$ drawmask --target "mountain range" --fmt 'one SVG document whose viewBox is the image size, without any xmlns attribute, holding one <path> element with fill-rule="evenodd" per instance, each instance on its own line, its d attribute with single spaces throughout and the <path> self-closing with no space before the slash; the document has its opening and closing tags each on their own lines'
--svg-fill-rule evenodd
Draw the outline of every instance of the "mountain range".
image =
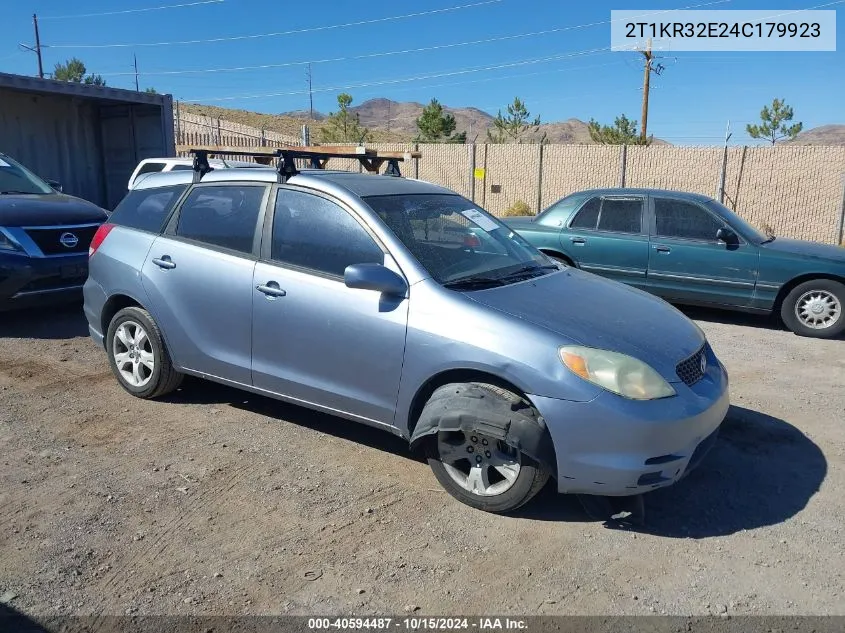
<svg viewBox="0 0 845 633">
<path fill-rule="evenodd" d="M 358 116 L 361 125 L 369 129 L 375 142 L 409 142 L 417 134 L 416 121 L 425 105 L 415 102 L 398 102 L 383 98 L 373 98 L 349 109 Z M 313 119 L 307 110 L 290 111 L 278 114 L 266 114 L 202 105 L 179 104 L 183 111 L 204 115 L 298 137 L 302 123 L 308 123 L 312 129 L 312 138 L 318 138 L 319 129 L 328 115 L 320 112 L 314 112 Z M 543 123 L 537 131 L 524 137 L 526 141 L 535 141 L 545 135 L 548 142 L 566 144 L 594 144 L 589 135 L 587 122 L 572 118 L 564 121 Z M 450 107 L 444 105 L 444 111 L 455 116 L 457 132 L 466 132 L 468 141 L 484 142 L 496 117 L 475 107 Z M 805 130 L 789 143 L 795 145 L 845 145 L 845 124 L 832 124 Z M 670 144 L 656 137 L 654 143 L 660 145 Z"/>
</svg>

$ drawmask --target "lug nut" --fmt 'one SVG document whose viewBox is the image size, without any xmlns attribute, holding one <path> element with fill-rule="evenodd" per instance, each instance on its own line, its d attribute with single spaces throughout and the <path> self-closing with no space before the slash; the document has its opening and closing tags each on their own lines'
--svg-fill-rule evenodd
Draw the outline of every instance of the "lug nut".
<svg viewBox="0 0 845 633">
<path fill-rule="evenodd" d="M 486 439 L 482 439 L 482 444 L 485 446 L 489 445 L 488 444 L 488 440 Z"/>
<path fill-rule="evenodd" d="M 476 458 L 476 462 L 479 463 L 482 461 L 482 457 L 479 455 L 477 455 Z"/>
<path fill-rule="evenodd" d="M 485 454 L 488 459 L 489 457 L 490 459 L 491 455 L 490 451 L 485 451 Z"/>
<path fill-rule="evenodd" d="M 468 446 L 467 448 L 467 452 L 469 453 L 473 453 L 474 452 L 474 448 L 472 446 Z"/>
<path fill-rule="evenodd" d="M 475 436 L 471 436 L 471 438 L 470 438 L 473 443 L 477 443 L 478 442 L 478 438 Z"/>
</svg>

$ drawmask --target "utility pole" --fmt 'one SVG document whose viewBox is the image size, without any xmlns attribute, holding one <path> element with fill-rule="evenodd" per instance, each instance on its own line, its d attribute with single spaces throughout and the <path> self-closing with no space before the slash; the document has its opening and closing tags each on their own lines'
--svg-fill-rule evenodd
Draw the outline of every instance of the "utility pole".
<svg viewBox="0 0 845 633">
<path fill-rule="evenodd" d="M 312 121 L 314 119 L 313 102 L 312 79 L 311 65 L 310 62 L 307 66 L 307 76 L 309 95 L 309 117 Z"/>
<path fill-rule="evenodd" d="M 652 41 L 650 37 L 647 41 L 646 49 L 642 52 L 645 58 L 644 74 L 643 95 L 641 125 L 641 138 L 645 141 L 647 137 L 647 125 L 650 79 L 653 58 L 652 49 Z"/>
<path fill-rule="evenodd" d="M 23 44 L 19 44 L 20 48 L 36 53 L 38 62 L 38 77 L 44 79 L 40 38 L 37 18 L 37 14 L 33 14 L 33 21 L 35 37 L 35 46 L 33 47 Z"/>
<path fill-rule="evenodd" d="M 138 71 L 137 58 L 136 54 L 133 53 L 134 68 L 135 76 L 135 84 L 136 92 L 139 92 L 139 82 Z"/>
</svg>

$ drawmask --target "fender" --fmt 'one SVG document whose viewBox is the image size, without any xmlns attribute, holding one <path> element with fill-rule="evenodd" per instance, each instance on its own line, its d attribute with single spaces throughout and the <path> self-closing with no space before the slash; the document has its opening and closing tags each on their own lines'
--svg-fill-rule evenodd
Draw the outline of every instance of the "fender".
<svg viewBox="0 0 845 633">
<path fill-rule="evenodd" d="M 499 390 L 494 391 L 476 384 L 451 384 L 439 388 L 435 393 L 448 387 L 451 392 L 449 396 L 438 398 L 435 406 L 425 406 L 411 437 L 410 445 L 412 450 L 418 448 L 423 440 L 441 430 L 471 433 L 475 432 L 495 438 L 531 457 L 554 475 L 556 471 L 556 461 L 552 440 L 542 417 L 519 397 Z M 496 405 L 506 399 L 507 407 Z"/>
</svg>

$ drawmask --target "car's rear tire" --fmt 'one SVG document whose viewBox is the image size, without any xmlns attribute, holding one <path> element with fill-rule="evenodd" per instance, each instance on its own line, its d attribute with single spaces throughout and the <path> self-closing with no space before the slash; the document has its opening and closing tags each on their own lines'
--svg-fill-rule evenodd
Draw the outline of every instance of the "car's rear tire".
<svg viewBox="0 0 845 633">
<path fill-rule="evenodd" d="M 781 307 L 781 317 L 785 325 L 797 335 L 818 338 L 833 338 L 845 332 L 845 284 L 829 279 L 808 280 L 798 285 L 785 297 Z"/>
<path fill-rule="evenodd" d="M 106 347 L 110 366 L 121 387 L 134 396 L 145 399 L 160 397 L 177 389 L 183 378 L 183 374 L 175 370 L 157 324 L 146 310 L 135 306 L 122 309 L 115 314 L 108 326 L 106 337 Z"/>
<path fill-rule="evenodd" d="M 493 437 L 482 434 L 440 430 L 428 442 L 428 462 L 437 480 L 450 495 L 469 506 L 492 513 L 506 513 L 521 507 L 541 490 L 549 478 L 549 472 L 529 456 Z M 450 405 L 478 411 L 480 419 L 491 406 L 506 412 L 514 411 L 513 406 L 521 407 L 522 413 L 535 418 L 539 415 L 530 404 L 511 392 L 492 385 L 480 383 L 469 383 L 484 391 L 484 399 L 465 396 L 462 403 L 455 403 L 456 388 L 466 385 L 449 384 L 437 389 L 426 404 L 422 416 L 430 406 L 436 411 L 442 407 L 441 400 L 450 398 Z"/>
</svg>

